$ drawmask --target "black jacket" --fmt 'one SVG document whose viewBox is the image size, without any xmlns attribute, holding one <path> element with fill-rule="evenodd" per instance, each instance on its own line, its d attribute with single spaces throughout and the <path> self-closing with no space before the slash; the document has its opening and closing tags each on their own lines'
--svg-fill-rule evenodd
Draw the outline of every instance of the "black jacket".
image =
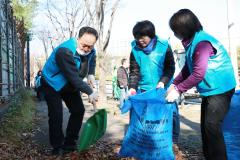
<svg viewBox="0 0 240 160">
<path fill-rule="evenodd" d="M 164 69 L 162 77 L 160 77 L 159 82 L 163 82 L 165 86 L 167 85 L 172 78 L 174 74 L 175 70 L 175 63 L 173 55 L 173 53 L 170 46 L 169 45 L 167 50 L 164 62 Z M 129 88 L 132 88 L 137 89 L 139 80 L 140 80 L 140 68 L 132 52 L 131 52 L 130 56 L 129 81 Z M 151 74 L 150 72 L 149 74 Z"/>
<path fill-rule="evenodd" d="M 120 66 L 117 71 L 117 78 L 118 86 L 122 89 L 123 88 L 127 88 L 128 84 L 128 74 L 126 69 L 122 66 Z"/>
<path fill-rule="evenodd" d="M 66 78 L 69 82 L 61 89 L 61 92 L 70 91 L 74 91 L 74 88 L 76 91 L 76 88 L 85 93 L 89 95 L 93 92 L 91 88 L 87 85 L 87 83 L 83 81 L 83 78 L 88 74 L 95 74 L 96 59 L 96 55 L 93 57 L 91 58 L 93 59 L 89 64 L 88 61 L 88 57 L 86 56 L 82 56 L 77 53 L 75 55 L 80 57 L 81 58 L 81 62 L 80 71 L 79 68 L 78 70 L 74 61 L 73 55 L 69 49 L 65 48 L 59 48 L 56 53 L 56 62 L 59 68 L 63 73 Z"/>
</svg>

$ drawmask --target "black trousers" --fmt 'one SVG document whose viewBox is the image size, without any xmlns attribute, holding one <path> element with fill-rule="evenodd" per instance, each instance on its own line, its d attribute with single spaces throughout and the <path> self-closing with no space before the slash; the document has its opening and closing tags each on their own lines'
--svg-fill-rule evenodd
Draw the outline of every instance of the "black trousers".
<svg viewBox="0 0 240 160">
<path fill-rule="evenodd" d="M 222 94 L 215 95 L 211 96 L 203 97 L 201 107 L 201 126 L 202 140 L 203 146 L 202 144 L 204 156 L 208 160 L 227 160 L 226 148 L 223 135 L 222 127 L 222 123 L 226 114 L 228 112 L 232 96 L 233 96 L 235 89 L 233 89 L 229 91 Z"/>
<path fill-rule="evenodd" d="M 48 106 L 49 126 L 49 132 L 50 144 L 51 144 L 53 148 L 64 146 L 68 147 L 69 146 L 75 146 L 78 139 L 78 136 L 82 123 L 85 110 L 80 93 L 80 92 L 77 91 L 73 92 L 57 92 L 43 80 L 42 81 L 43 90 L 45 94 L 45 98 Z M 62 127 L 63 119 L 63 109 L 62 100 L 64 101 L 66 105 L 69 110 L 70 114 L 66 131 L 66 135 L 64 139 L 64 136 Z"/>
</svg>

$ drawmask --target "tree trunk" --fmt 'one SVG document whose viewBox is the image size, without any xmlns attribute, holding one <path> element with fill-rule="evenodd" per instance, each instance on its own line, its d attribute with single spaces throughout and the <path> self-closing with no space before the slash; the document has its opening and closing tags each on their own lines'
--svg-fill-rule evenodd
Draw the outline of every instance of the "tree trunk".
<svg viewBox="0 0 240 160">
<path fill-rule="evenodd" d="M 106 71 L 106 67 L 105 62 L 106 64 L 104 57 L 99 57 L 99 101 L 101 104 L 106 102 L 107 101 L 106 86 L 106 75 L 107 75 Z"/>
</svg>

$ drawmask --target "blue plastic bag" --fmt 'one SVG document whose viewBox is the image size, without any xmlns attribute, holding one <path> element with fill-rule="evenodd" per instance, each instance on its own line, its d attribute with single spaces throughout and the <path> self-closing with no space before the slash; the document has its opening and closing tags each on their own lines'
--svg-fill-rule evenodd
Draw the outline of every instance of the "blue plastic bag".
<svg viewBox="0 0 240 160">
<path fill-rule="evenodd" d="M 172 126 L 173 110 L 175 107 L 175 103 L 167 103 L 165 100 L 165 89 L 154 89 L 131 97 L 125 102 L 121 109 L 122 113 L 127 112 L 130 108 L 130 123 L 127 132 L 125 136 L 119 153 L 121 157 L 134 157 L 138 159 L 160 160 L 173 160 L 174 156 L 172 148 Z"/>
<path fill-rule="evenodd" d="M 228 160 L 239 160 L 240 158 L 240 90 L 239 90 L 237 91 L 236 91 L 231 100 L 230 108 L 228 113 L 225 119 L 224 120 L 223 127 L 224 137 L 226 145 L 227 151 Z"/>
</svg>

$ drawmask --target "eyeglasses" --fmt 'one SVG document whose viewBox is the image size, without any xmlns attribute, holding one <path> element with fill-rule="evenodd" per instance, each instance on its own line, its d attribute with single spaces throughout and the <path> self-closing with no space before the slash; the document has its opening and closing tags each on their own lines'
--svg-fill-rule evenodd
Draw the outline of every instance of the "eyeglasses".
<svg viewBox="0 0 240 160">
<path fill-rule="evenodd" d="M 94 46 L 95 45 L 88 45 L 80 42 L 79 44 L 80 44 L 82 48 L 92 50 Z"/>
<path fill-rule="evenodd" d="M 134 38 L 138 41 L 147 41 L 152 39 L 148 36 L 142 36 L 140 37 L 139 37 Z"/>
</svg>

